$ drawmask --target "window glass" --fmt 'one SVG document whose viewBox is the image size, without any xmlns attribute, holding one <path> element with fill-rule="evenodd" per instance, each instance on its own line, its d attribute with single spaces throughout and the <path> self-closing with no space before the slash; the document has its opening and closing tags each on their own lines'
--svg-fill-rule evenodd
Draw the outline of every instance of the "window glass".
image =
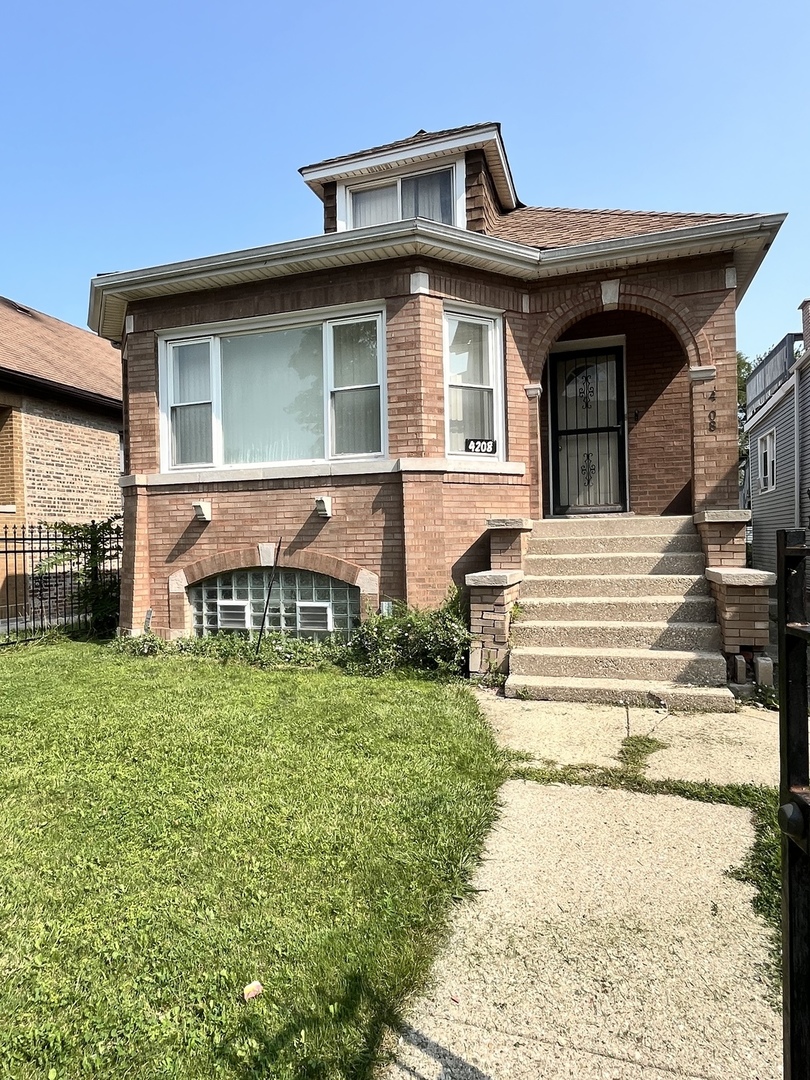
<svg viewBox="0 0 810 1080">
<path fill-rule="evenodd" d="M 172 409 L 172 465 L 205 464 L 212 462 L 213 458 L 211 413 L 211 404 L 178 406 Z"/>
<path fill-rule="evenodd" d="M 489 327 L 483 323 L 466 321 L 457 318 L 449 317 L 447 321 L 449 334 L 449 366 L 451 382 L 472 385 L 488 385 L 490 381 L 490 366 L 488 350 Z"/>
<path fill-rule="evenodd" d="M 449 395 L 449 427 L 451 452 L 464 452 L 466 439 L 489 440 L 494 438 L 493 396 L 491 390 L 457 387 L 451 387 Z"/>
<path fill-rule="evenodd" d="M 335 455 L 370 453 L 377 453 L 381 451 L 380 390 L 378 386 L 369 388 L 336 391 L 333 396 L 334 426 L 334 451 Z"/>
<path fill-rule="evenodd" d="M 439 172 L 403 178 L 401 183 L 402 219 L 418 217 L 453 225 L 452 188 L 452 169 Z"/>
<path fill-rule="evenodd" d="M 175 404 L 190 402 L 209 401 L 211 396 L 210 385 L 210 341 L 205 341 L 174 346 L 174 376 L 173 399 Z"/>
<path fill-rule="evenodd" d="M 359 228 L 398 220 L 400 216 L 398 204 L 397 184 L 381 186 L 358 190 L 352 193 L 352 223 L 355 228 Z"/>
<path fill-rule="evenodd" d="M 334 372 L 334 387 L 364 386 L 377 383 L 377 320 L 352 323 L 337 323 L 333 325 Z"/>
<path fill-rule="evenodd" d="M 322 326 L 315 326 L 221 338 L 223 451 L 225 465 L 294 460 L 319 459 L 324 457 L 323 406 L 323 363 Z"/>
</svg>

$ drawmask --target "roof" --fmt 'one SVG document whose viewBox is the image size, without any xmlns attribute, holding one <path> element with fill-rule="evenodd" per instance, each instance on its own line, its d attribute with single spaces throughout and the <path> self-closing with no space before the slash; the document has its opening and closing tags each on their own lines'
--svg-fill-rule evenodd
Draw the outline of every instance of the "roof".
<svg viewBox="0 0 810 1080">
<path fill-rule="evenodd" d="M 752 215 L 717 218 L 635 235 L 564 245 L 546 249 L 421 219 L 408 220 L 326 234 L 290 242 L 136 270 L 98 275 L 91 282 L 88 324 L 102 336 L 114 341 L 123 338 L 128 305 L 139 300 L 191 293 L 287 276 L 410 257 L 434 259 L 530 282 L 583 272 L 602 272 L 671 259 L 723 253 L 733 262 L 739 302 L 784 219 L 784 215 Z"/>
<path fill-rule="evenodd" d="M 482 122 L 482 123 L 430 132 L 421 129 L 412 136 L 397 141 L 334 157 L 303 167 L 298 171 L 302 173 L 308 170 L 323 169 L 349 162 L 361 157 L 373 156 L 410 149 L 423 144 L 458 136 L 466 136 L 477 132 L 482 128 L 494 128 L 500 131 L 500 124 L 493 122 Z"/>
<path fill-rule="evenodd" d="M 492 179 L 501 205 L 505 210 L 512 210 L 522 205 L 518 199 L 502 139 L 500 125 L 492 122 L 429 132 L 421 129 L 414 135 L 404 139 L 329 159 L 303 167 L 299 171 L 308 186 L 323 200 L 325 183 L 331 182 L 373 179 L 390 172 L 392 168 L 438 161 L 462 154 L 469 150 L 479 149 L 484 152 Z"/>
<path fill-rule="evenodd" d="M 87 331 L 0 296 L 0 372 L 42 381 L 70 392 L 104 399 L 103 404 L 120 403 L 122 398 L 120 353 L 105 340 Z"/>
<path fill-rule="evenodd" d="M 589 243 L 692 227 L 703 224 L 729 222 L 751 217 L 745 214 L 711 214 L 616 210 L 523 207 L 500 217 L 489 230 L 489 235 L 514 242 L 544 249 Z"/>
</svg>

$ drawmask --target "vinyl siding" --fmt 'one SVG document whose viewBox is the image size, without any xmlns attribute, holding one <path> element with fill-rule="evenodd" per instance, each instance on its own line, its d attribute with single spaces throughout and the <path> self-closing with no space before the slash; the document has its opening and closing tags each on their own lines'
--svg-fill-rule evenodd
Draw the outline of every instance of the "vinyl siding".
<svg viewBox="0 0 810 1080">
<path fill-rule="evenodd" d="M 799 527 L 807 528 L 810 521 L 810 497 L 807 493 L 810 488 L 810 367 L 806 367 L 799 374 L 799 418 L 800 452 L 800 516 Z"/>
<path fill-rule="evenodd" d="M 749 444 L 752 463 L 751 482 L 751 494 L 753 537 L 752 560 L 754 568 L 776 573 L 776 529 L 795 527 L 795 477 L 794 394 L 790 393 L 749 431 Z M 775 428 L 776 434 L 776 485 L 773 490 L 761 492 L 759 488 L 759 439 Z"/>
</svg>

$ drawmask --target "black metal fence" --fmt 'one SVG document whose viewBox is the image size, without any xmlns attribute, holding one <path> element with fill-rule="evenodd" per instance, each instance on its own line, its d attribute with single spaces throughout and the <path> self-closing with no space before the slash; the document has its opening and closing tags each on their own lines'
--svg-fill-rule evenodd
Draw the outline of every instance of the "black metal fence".
<svg viewBox="0 0 810 1080">
<path fill-rule="evenodd" d="M 121 546 L 121 528 L 116 519 L 79 525 L 67 524 L 5 527 L 0 534 L 0 645 L 31 640 L 53 628 L 99 633 L 108 632 L 117 626 Z"/>
</svg>

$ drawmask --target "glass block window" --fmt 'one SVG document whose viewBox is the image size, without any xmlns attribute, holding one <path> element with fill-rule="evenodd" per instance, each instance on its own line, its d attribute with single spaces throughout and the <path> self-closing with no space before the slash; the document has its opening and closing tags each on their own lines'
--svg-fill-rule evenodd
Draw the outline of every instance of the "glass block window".
<svg viewBox="0 0 810 1080">
<path fill-rule="evenodd" d="M 322 639 L 333 634 L 347 640 L 360 620 L 360 588 L 324 575 L 302 570 L 279 570 L 273 583 L 265 628 L 272 631 L 281 631 L 297 637 Z M 256 568 L 235 571 L 207 579 L 189 588 L 195 633 L 199 636 L 230 630 L 258 631 L 261 626 L 271 574 L 270 568 Z"/>
</svg>

